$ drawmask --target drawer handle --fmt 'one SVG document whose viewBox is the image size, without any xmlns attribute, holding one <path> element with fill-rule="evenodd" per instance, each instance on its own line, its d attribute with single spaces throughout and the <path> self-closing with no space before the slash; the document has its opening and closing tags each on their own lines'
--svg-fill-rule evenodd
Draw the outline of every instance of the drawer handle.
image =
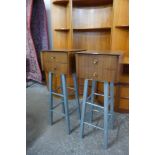
<svg viewBox="0 0 155 155">
<path fill-rule="evenodd" d="M 54 55 L 53 57 L 52 55 L 51 59 L 55 59 Z"/>
<path fill-rule="evenodd" d="M 96 59 L 94 59 L 93 64 L 97 64 L 98 62 L 98 60 Z"/>
<path fill-rule="evenodd" d="M 56 67 L 53 69 L 56 70 Z"/>
<path fill-rule="evenodd" d="M 95 71 L 93 74 L 93 77 L 97 77 L 97 73 Z"/>
</svg>

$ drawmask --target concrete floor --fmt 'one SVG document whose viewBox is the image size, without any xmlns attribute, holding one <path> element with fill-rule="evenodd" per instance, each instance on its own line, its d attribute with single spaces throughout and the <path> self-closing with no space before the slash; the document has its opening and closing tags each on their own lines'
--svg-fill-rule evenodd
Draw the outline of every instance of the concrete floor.
<svg viewBox="0 0 155 155">
<path fill-rule="evenodd" d="M 103 150 L 103 134 L 101 130 L 93 129 L 95 128 L 85 126 L 85 136 L 82 140 L 79 135 L 79 124 L 76 110 L 72 115 L 72 119 L 71 123 L 73 131 L 70 135 L 67 135 L 66 130 L 66 125 L 64 119 L 61 119 L 61 116 L 54 114 L 54 118 L 57 122 L 52 126 L 50 126 L 48 120 L 48 92 L 46 86 L 35 84 L 25 90 L 27 90 L 27 118 L 26 122 L 27 130 L 27 136 L 26 134 L 27 140 L 26 139 L 27 147 L 27 155 L 129 155 L 129 114 L 120 114 L 116 113 L 115 130 L 110 130 L 109 135 L 109 147 L 107 150 Z M 102 126 L 102 121 L 100 115 L 96 114 L 95 117 L 98 124 Z M 70 109 L 74 103 L 73 99 L 70 103 Z M 55 99 L 55 103 L 60 101 L 57 99 Z M 61 106 L 57 111 L 61 110 Z"/>
</svg>

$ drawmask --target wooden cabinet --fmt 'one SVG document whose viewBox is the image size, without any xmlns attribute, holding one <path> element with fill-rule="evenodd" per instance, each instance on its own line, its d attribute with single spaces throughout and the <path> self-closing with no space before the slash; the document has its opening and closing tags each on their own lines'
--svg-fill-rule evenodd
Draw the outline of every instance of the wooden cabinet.
<svg viewBox="0 0 155 155">
<path fill-rule="evenodd" d="M 42 70 L 44 70 L 46 75 L 46 81 L 48 85 L 48 73 L 51 72 L 55 73 L 56 75 L 65 74 L 69 76 L 74 73 L 76 72 L 75 63 L 75 52 L 84 51 L 79 49 L 65 50 L 53 50 L 55 49 L 47 51 L 42 51 L 41 54 L 41 58 Z M 55 88 L 58 84 L 58 80 L 59 79 L 55 80 Z"/>
<path fill-rule="evenodd" d="M 120 62 L 120 58 L 121 54 L 120 53 L 110 52 L 107 53 L 103 51 L 102 52 L 94 51 L 83 51 L 85 52 L 80 52 L 76 53 L 76 72 L 79 78 L 90 79 L 96 80 L 99 81 L 113 81 L 118 82 L 119 80 Z"/>
<path fill-rule="evenodd" d="M 128 79 L 125 81 L 121 81 L 124 77 L 129 76 L 129 72 L 127 72 L 129 65 L 129 16 L 129 0 L 52 0 L 51 7 L 52 24 L 53 46 L 54 49 L 82 49 L 100 51 L 123 51 L 123 58 L 121 63 L 123 67 L 121 76 L 120 81 L 120 88 L 123 92 L 128 93 L 124 96 L 124 93 L 121 96 L 120 100 L 114 100 L 117 101 L 115 105 L 115 110 L 120 111 L 124 111 L 122 110 L 128 111 L 128 107 L 129 107 L 127 99 L 121 99 L 121 98 L 128 96 L 129 86 L 125 85 L 125 88 L 123 88 L 125 83 L 126 84 L 130 83 Z M 97 69 L 94 67 L 92 72 L 90 76 L 96 75 L 93 71 Z M 118 98 L 119 94 L 118 92 L 119 88 L 115 88 L 117 93 L 116 98 Z M 111 71 L 108 76 L 113 76 L 114 72 L 115 71 Z M 100 90 L 100 84 L 98 84 L 98 90 Z M 95 66 L 104 65 L 99 63 Z M 81 86 L 81 82 L 79 85 Z"/>
</svg>

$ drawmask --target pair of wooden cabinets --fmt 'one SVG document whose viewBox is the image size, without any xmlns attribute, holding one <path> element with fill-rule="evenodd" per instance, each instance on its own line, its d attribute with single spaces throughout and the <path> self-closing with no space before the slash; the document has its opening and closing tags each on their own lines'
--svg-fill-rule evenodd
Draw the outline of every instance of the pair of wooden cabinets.
<svg viewBox="0 0 155 155">
<path fill-rule="evenodd" d="M 42 70 L 43 70 L 48 74 L 49 72 L 53 72 L 57 75 L 63 74 L 68 75 L 68 76 L 72 74 L 77 73 L 78 77 L 84 79 L 93 79 L 99 81 L 110 81 L 119 82 L 120 64 L 121 54 L 119 53 L 113 52 L 95 51 L 75 50 L 50 50 L 48 51 L 42 51 L 41 55 L 42 61 Z M 48 78 L 45 80 L 48 81 Z"/>
<path fill-rule="evenodd" d="M 106 51 L 110 50 L 117 51 L 122 51 L 124 56 L 122 63 L 123 67 L 122 72 L 120 79 L 120 83 L 119 87 L 120 91 L 120 101 L 116 104 L 118 104 L 118 111 L 128 111 L 129 107 L 128 92 L 129 94 L 129 19 L 128 21 L 129 15 L 129 0 L 52 0 L 51 2 L 52 32 L 52 37 L 53 35 L 52 41 L 53 49 L 82 49 L 100 51 Z M 98 86 L 99 91 L 101 86 Z"/>
</svg>

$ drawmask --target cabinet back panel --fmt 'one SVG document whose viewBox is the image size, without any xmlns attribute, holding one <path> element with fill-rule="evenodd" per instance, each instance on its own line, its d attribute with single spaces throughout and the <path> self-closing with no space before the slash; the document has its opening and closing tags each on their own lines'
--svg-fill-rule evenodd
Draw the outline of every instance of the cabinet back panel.
<svg viewBox="0 0 155 155">
<path fill-rule="evenodd" d="M 63 32 L 54 31 L 53 34 L 53 48 L 56 49 L 67 49 L 68 47 L 68 42 L 69 32 L 65 32 L 61 31 Z"/>
<path fill-rule="evenodd" d="M 74 32 L 73 39 L 73 45 L 75 49 L 77 48 L 81 49 L 94 50 L 106 50 L 110 49 L 110 44 L 111 38 L 110 31 L 105 31 L 103 32 Z"/>
<path fill-rule="evenodd" d="M 106 6 L 94 7 L 77 7 L 73 8 L 73 28 L 91 28 L 98 27 L 96 28 L 105 27 L 111 27 L 112 23 L 112 6 L 108 5 L 109 6 L 104 7 Z"/>
<path fill-rule="evenodd" d="M 54 5 L 52 8 L 52 12 L 54 15 L 53 14 L 52 19 L 53 23 L 52 21 L 53 28 L 67 28 L 68 24 L 67 22 L 68 16 L 67 18 L 68 14 L 67 12 L 68 12 L 66 7 L 57 5 Z"/>
</svg>

